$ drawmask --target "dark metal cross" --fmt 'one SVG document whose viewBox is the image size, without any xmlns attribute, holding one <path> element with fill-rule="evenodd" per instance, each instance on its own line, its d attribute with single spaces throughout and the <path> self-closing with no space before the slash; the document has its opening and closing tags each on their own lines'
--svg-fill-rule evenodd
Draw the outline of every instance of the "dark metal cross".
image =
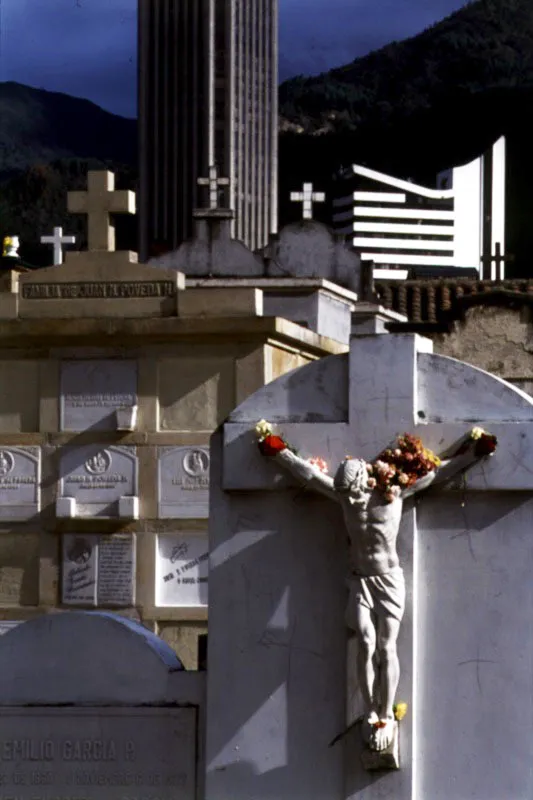
<svg viewBox="0 0 533 800">
<path fill-rule="evenodd" d="M 498 241 L 495 245 L 495 251 L 494 255 L 485 255 L 480 258 L 484 268 L 486 264 L 489 268 L 490 274 L 492 271 L 492 265 L 495 264 L 495 275 L 493 279 L 491 274 L 488 276 L 489 279 L 502 280 L 505 278 L 505 264 L 514 262 L 514 255 L 504 255 L 501 251 L 501 245 Z M 483 274 L 481 278 L 485 279 L 485 274 Z"/>
</svg>

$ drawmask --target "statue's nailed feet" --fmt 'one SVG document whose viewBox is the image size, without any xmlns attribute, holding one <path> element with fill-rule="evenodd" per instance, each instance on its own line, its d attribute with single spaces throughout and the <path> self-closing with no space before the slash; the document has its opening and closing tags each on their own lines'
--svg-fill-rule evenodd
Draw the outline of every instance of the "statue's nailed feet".
<svg viewBox="0 0 533 800">
<path fill-rule="evenodd" d="M 385 718 L 379 719 L 373 724 L 371 734 L 368 743 L 370 749 L 380 752 L 386 750 L 392 743 L 397 724 L 394 718 Z"/>
</svg>

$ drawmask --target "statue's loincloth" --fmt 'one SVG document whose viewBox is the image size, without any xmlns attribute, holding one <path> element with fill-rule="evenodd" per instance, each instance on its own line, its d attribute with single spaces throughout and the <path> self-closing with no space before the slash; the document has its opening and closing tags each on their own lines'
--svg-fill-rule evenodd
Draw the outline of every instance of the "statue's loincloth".
<svg viewBox="0 0 533 800">
<path fill-rule="evenodd" d="M 363 577 L 365 576 L 352 575 L 348 578 L 349 596 L 346 612 L 346 624 L 353 629 L 357 628 L 354 617 L 357 605 L 367 607 L 378 616 L 391 617 L 401 622 L 405 606 L 405 582 L 403 570 L 399 566 L 382 575 Z"/>
</svg>

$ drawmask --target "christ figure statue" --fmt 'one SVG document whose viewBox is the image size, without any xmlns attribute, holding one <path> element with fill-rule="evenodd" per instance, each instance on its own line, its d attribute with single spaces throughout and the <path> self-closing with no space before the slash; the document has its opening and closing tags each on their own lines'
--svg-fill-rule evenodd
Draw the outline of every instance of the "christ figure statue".
<svg viewBox="0 0 533 800">
<path fill-rule="evenodd" d="M 397 641 L 405 603 L 405 582 L 397 551 L 397 540 L 402 514 L 403 500 L 433 484 L 446 482 L 495 449 L 497 440 L 480 429 L 475 429 L 465 439 L 452 457 L 442 461 L 435 457 L 435 467 L 420 479 L 412 478 L 407 486 L 395 485 L 392 491 L 382 491 L 370 475 L 376 470 L 361 459 L 347 458 L 341 464 L 332 479 L 310 461 L 306 461 L 292 452 L 281 437 L 265 435 L 259 444 L 262 453 L 273 457 L 280 466 L 298 479 L 309 489 L 318 491 L 340 504 L 350 541 L 348 586 L 349 593 L 345 622 L 358 638 L 358 680 L 364 704 L 363 737 L 371 750 L 382 751 L 387 749 L 393 740 L 396 723 L 394 706 L 400 671 L 397 649 Z M 481 432 L 474 437 L 474 431 Z"/>
</svg>

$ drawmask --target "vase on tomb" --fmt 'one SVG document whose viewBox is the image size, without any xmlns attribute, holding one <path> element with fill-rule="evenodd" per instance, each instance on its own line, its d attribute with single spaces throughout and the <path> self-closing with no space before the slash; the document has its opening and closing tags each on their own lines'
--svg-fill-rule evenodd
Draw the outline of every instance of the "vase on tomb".
<svg viewBox="0 0 533 800">
<path fill-rule="evenodd" d="M 20 240 L 18 236 L 8 235 L 3 238 L 2 243 L 2 254 L 0 260 L 0 271 L 5 272 L 10 270 L 25 271 L 32 269 L 31 265 L 24 262 L 19 254 Z"/>
</svg>

